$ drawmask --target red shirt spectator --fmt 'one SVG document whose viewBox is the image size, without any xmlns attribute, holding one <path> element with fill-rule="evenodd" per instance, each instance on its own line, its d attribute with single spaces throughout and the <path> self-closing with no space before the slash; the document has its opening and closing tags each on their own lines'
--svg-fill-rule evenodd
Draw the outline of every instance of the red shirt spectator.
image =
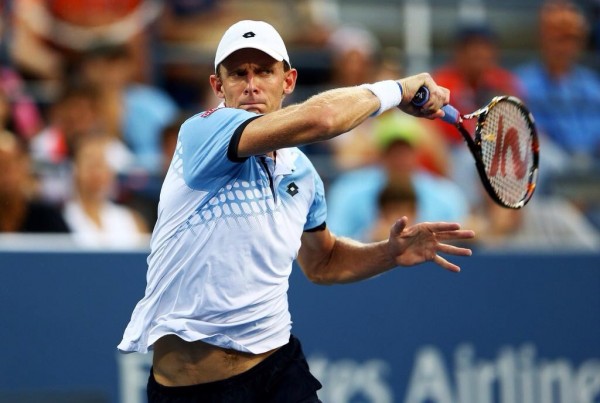
<svg viewBox="0 0 600 403">
<path fill-rule="evenodd" d="M 476 25 L 462 27 L 457 35 L 453 58 L 448 64 L 444 65 L 432 74 L 435 81 L 440 85 L 451 90 L 451 104 L 457 108 L 461 113 L 471 113 L 488 103 L 496 95 L 519 95 L 519 85 L 515 75 L 500 66 L 498 60 L 496 39 L 494 33 L 486 26 Z M 452 127 L 443 123 L 438 126 L 451 143 L 462 142 L 462 136 Z M 470 130 L 474 130 L 475 120 L 465 121 L 465 126 Z"/>
</svg>

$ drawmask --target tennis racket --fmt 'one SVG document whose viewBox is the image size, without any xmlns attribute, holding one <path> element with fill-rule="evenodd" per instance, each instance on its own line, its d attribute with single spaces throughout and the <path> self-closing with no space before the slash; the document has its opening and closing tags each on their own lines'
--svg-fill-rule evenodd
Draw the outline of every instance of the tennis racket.
<svg viewBox="0 0 600 403">
<path fill-rule="evenodd" d="M 463 137 L 475 160 L 476 167 L 484 187 L 492 199 L 501 206 L 514 209 L 522 208 L 531 198 L 535 190 L 538 173 L 539 151 L 539 144 L 533 117 L 521 100 L 512 96 L 497 96 L 486 106 L 470 114 L 462 115 L 451 105 L 446 105 L 441 109 L 446 113 L 442 120 L 456 127 Z M 411 102 L 417 107 L 425 105 L 429 98 L 429 90 L 425 87 L 421 87 Z M 463 125 L 463 120 L 477 119 L 475 133 L 471 134 Z"/>
</svg>

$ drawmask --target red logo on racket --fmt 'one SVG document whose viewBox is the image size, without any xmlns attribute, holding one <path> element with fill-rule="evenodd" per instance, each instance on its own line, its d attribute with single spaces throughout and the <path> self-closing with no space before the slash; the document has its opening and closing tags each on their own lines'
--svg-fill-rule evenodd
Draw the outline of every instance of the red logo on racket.
<svg viewBox="0 0 600 403">
<path fill-rule="evenodd" d="M 527 153 L 522 160 L 519 147 L 519 135 L 517 129 L 513 127 L 509 128 L 504 133 L 503 126 L 503 116 L 500 116 L 498 124 L 498 132 L 496 138 L 496 142 L 489 173 L 490 176 L 497 176 L 499 168 L 502 176 L 506 177 L 506 160 L 508 157 L 508 150 L 510 149 L 512 158 L 513 172 L 518 179 L 522 179 L 526 173 L 526 162 Z"/>
</svg>

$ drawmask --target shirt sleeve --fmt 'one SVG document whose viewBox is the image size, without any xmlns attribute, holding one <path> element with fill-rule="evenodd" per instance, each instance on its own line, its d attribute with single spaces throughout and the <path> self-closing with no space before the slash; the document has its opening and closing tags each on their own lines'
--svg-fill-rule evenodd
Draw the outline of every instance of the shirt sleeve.
<svg viewBox="0 0 600 403">
<path fill-rule="evenodd" d="M 327 207 L 325 199 L 324 185 L 320 177 L 315 170 L 314 173 L 315 191 L 315 195 L 307 217 L 307 220 L 304 227 L 304 231 L 312 230 L 324 224 L 327 216 Z"/>
<path fill-rule="evenodd" d="M 236 169 L 241 161 L 228 159 L 228 151 L 231 140 L 238 128 L 245 126 L 246 122 L 260 116 L 240 109 L 228 108 L 219 108 L 193 116 L 182 125 L 179 137 L 181 149 L 183 168 L 183 176 L 186 183 L 190 188 L 198 190 L 208 188 L 213 182 L 221 179 L 226 175 L 230 174 L 232 169 Z"/>
</svg>

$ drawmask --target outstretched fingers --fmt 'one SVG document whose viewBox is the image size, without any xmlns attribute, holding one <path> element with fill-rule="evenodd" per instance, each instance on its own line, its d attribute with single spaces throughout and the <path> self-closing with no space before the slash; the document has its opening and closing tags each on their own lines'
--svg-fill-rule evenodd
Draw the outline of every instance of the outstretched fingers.
<svg viewBox="0 0 600 403">
<path fill-rule="evenodd" d="M 473 254 L 472 253 L 471 249 L 467 248 L 459 247 L 451 245 L 445 244 L 438 244 L 437 248 L 438 252 L 441 252 L 447 254 L 459 256 L 470 256 Z"/>
<path fill-rule="evenodd" d="M 451 245 L 442 243 L 438 243 L 437 248 L 437 252 L 457 256 L 471 256 L 472 254 L 471 249 Z M 460 272 L 460 267 L 455 264 L 450 262 L 436 253 L 433 259 L 433 262 L 450 271 L 455 272 Z"/>
<path fill-rule="evenodd" d="M 448 231 L 442 231 L 436 232 L 436 236 L 438 240 L 465 240 L 474 238 L 475 234 L 473 230 L 450 230 Z"/>
<path fill-rule="evenodd" d="M 440 266 L 445 269 L 456 273 L 460 272 L 460 268 L 459 266 L 455 264 L 450 262 L 444 258 L 438 255 L 436 255 L 432 261 Z"/>
</svg>

